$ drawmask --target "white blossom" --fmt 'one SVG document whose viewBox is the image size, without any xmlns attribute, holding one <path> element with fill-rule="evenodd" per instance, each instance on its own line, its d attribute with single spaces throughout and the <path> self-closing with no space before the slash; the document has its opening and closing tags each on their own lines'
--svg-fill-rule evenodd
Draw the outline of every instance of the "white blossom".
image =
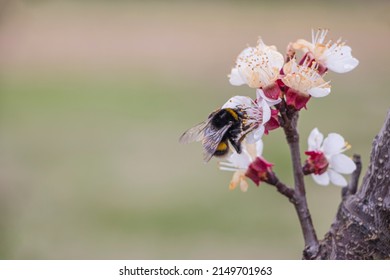
<svg viewBox="0 0 390 280">
<path fill-rule="evenodd" d="M 284 63 L 284 59 L 282 54 L 278 52 L 274 46 L 266 46 L 260 38 L 256 47 L 249 47 L 243 50 L 236 59 L 236 64 L 229 76 L 229 80 L 232 85 L 238 86 L 246 84 L 252 88 L 263 88 L 273 84 L 278 79 L 280 71 Z"/>
<path fill-rule="evenodd" d="M 226 171 L 230 171 L 234 172 L 231 181 L 229 185 L 229 189 L 231 190 L 235 189 L 239 184 L 241 191 L 246 192 L 249 186 L 246 180 L 247 178 L 245 174 L 249 166 L 257 157 L 261 157 L 263 149 L 263 143 L 261 139 L 254 144 L 247 144 L 243 145 L 242 152 L 239 154 L 235 152 L 229 156 L 225 162 L 220 162 L 220 167 L 219 165 L 220 170 Z"/>
<path fill-rule="evenodd" d="M 341 40 L 341 38 L 334 42 L 330 40 L 326 42 L 325 39 L 329 29 L 320 29 L 316 32 L 312 31 L 312 43 L 302 39 L 297 40 L 293 45 L 294 48 L 304 50 L 302 51 L 311 53 L 316 61 L 332 71 L 338 73 L 345 73 L 350 71 L 354 69 L 360 63 L 357 59 L 353 57 L 351 53 L 352 49 Z"/>
<path fill-rule="evenodd" d="M 348 184 L 345 178 L 340 174 L 350 174 L 356 169 L 356 165 L 351 158 L 342 153 L 351 147 L 345 142 L 343 137 L 336 133 L 330 133 L 324 140 L 321 132 L 315 127 L 310 134 L 308 140 L 309 152 L 316 151 L 314 152 L 322 153 L 328 162 L 329 164 L 326 171 L 321 174 L 311 174 L 314 180 L 317 184 L 324 185 L 328 185 L 330 182 L 338 186 L 345 186 Z"/>
<path fill-rule="evenodd" d="M 306 62 L 301 65 L 298 64 L 294 58 L 287 63 L 285 65 L 283 69 L 285 75 L 282 79 L 283 83 L 287 86 L 292 89 L 298 94 L 306 96 L 321 97 L 327 96 L 331 90 L 330 86 L 330 82 L 326 82 L 322 77 L 316 70 L 316 66 L 314 63 L 310 68 Z"/>
</svg>

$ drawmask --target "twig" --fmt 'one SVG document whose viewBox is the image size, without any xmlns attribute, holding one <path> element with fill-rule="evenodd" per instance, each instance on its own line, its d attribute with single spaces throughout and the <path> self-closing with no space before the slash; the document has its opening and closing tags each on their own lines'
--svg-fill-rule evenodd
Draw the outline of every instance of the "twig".
<svg viewBox="0 0 390 280">
<path fill-rule="evenodd" d="M 348 196 L 353 195 L 356 193 L 358 186 L 358 184 L 362 168 L 362 164 L 360 155 L 356 154 L 354 154 L 353 157 L 353 161 L 354 161 L 356 165 L 356 169 L 354 171 L 351 175 L 351 178 L 349 183 L 348 186 L 342 189 L 342 196 L 343 200 L 347 198 Z"/>
<path fill-rule="evenodd" d="M 294 176 L 294 189 L 289 188 L 278 180 L 273 184 L 277 189 L 281 193 L 288 198 L 293 203 L 299 219 L 305 243 L 304 255 L 306 259 L 314 259 L 317 255 L 319 251 L 319 244 L 308 207 L 305 190 L 304 176 L 301 163 L 299 141 L 299 135 L 297 129 L 299 115 L 299 111 L 297 111 L 293 108 L 287 106 L 285 99 L 281 99 L 283 101 L 275 106 L 279 111 L 280 115 L 279 122 L 284 131 L 290 150 Z M 286 63 L 293 57 L 295 53 L 291 45 L 287 47 Z"/>
<path fill-rule="evenodd" d="M 295 207 L 300 223 L 304 238 L 305 246 L 304 254 L 308 258 L 315 258 L 319 249 L 319 244 L 308 207 L 306 197 L 304 180 L 304 176 L 301 163 L 299 141 L 299 135 L 297 130 L 297 126 L 299 114 L 297 110 L 291 114 L 290 122 L 286 122 L 283 127 L 290 150 L 294 175 L 294 197 L 292 201 Z"/>
<path fill-rule="evenodd" d="M 272 178 L 270 178 L 270 180 L 265 181 L 269 184 L 276 187 L 277 191 L 286 197 L 293 203 L 295 203 L 294 200 L 294 190 L 283 183 L 281 182 L 275 174 L 276 173 L 272 173 Z"/>
</svg>

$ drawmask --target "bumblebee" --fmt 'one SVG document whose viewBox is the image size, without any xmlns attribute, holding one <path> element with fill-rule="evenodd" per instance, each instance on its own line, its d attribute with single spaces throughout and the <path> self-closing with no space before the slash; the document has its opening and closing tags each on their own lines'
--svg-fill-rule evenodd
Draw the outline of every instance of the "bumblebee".
<svg viewBox="0 0 390 280">
<path fill-rule="evenodd" d="M 224 109 L 219 109 L 213 112 L 209 115 L 207 120 L 189 129 L 180 137 L 179 142 L 182 143 L 188 143 L 196 141 L 202 141 L 204 153 L 204 161 L 208 162 L 213 155 L 219 157 L 228 154 L 229 150 L 229 142 L 237 153 L 241 153 L 241 143 L 247 133 L 249 133 L 251 129 L 245 125 L 245 120 L 246 116 L 245 111 L 240 108 L 222 108 Z"/>
</svg>

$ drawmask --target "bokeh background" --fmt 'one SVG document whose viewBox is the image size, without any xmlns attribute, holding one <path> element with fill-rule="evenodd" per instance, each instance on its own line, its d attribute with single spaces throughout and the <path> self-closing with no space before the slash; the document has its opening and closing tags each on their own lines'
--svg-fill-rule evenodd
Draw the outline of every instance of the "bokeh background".
<svg viewBox="0 0 390 280">
<path fill-rule="evenodd" d="M 303 151 L 306 147 L 306 139 L 312 128 L 317 127 L 326 135 L 331 132 L 341 133 L 352 146 L 348 154 L 357 153 L 362 154 L 365 172 L 372 140 L 379 130 L 389 107 L 388 81 L 390 76 L 389 64 L 390 6 L 388 1 L 142 1 L 36 1 L 2 0 L 0 6 L 0 259 L 300 259 L 303 246 L 303 240 L 294 208 L 271 187 L 264 184 L 257 188 L 252 184 L 247 193 L 227 190 L 232 173 L 218 171 L 216 160 L 203 164 L 201 144 L 179 145 L 178 139 L 183 131 L 206 118 L 208 113 L 220 106 L 233 95 L 254 95 L 247 87 L 233 87 L 228 82 L 227 76 L 239 52 L 248 45 L 255 45 L 260 34 L 266 44 L 274 44 L 283 53 L 288 42 L 301 38 L 310 39 L 311 28 L 326 27 L 330 29 L 329 39 L 344 38 L 353 49 L 353 55 L 361 61 L 358 68 L 347 74 L 327 74 L 333 88 L 330 97 L 310 100 L 308 110 L 301 113 L 300 129 Z M 308 200 L 318 235 L 322 237 L 332 223 L 340 198 L 340 189 L 334 186 L 318 187 L 307 177 Z M 275 164 L 275 170 L 286 183 L 292 184 L 289 153 L 281 130 L 264 137 L 266 158 Z"/>
</svg>

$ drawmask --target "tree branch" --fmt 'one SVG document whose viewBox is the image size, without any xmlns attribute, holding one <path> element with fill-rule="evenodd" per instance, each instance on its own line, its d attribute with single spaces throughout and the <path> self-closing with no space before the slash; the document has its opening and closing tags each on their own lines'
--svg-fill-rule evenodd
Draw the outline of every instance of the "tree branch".
<svg viewBox="0 0 390 280">
<path fill-rule="evenodd" d="M 308 207 L 306 197 L 304 180 L 304 176 L 301 163 L 299 141 L 299 135 L 297 129 L 298 119 L 299 115 L 298 111 L 289 112 L 285 110 L 286 106 L 282 106 L 282 118 L 289 120 L 283 122 L 283 127 L 290 150 L 294 176 L 294 194 L 293 199 L 290 199 L 294 205 L 299 219 L 304 238 L 305 246 L 304 253 L 305 257 L 311 259 L 316 257 L 319 248 L 319 244 Z"/>
<path fill-rule="evenodd" d="M 277 176 L 276 176 L 274 172 L 271 179 L 266 181 L 266 182 L 271 185 L 276 187 L 277 191 L 286 197 L 293 203 L 295 203 L 294 194 L 294 190 L 287 186 L 279 180 Z"/>
<path fill-rule="evenodd" d="M 348 186 L 342 189 L 342 197 L 344 201 L 347 197 L 356 193 L 358 186 L 359 178 L 361 173 L 362 167 L 361 159 L 360 155 L 355 154 L 354 153 L 353 158 L 354 163 L 355 161 L 356 167 L 355 171 L 351 174 L 351 178 L 349 183 Z"/>
<path fill-rule="evenodd" d="M 317 259 L 390 259 L 390 161 L 390 109 L 384 124 L 381 130 L 374 140 L 368 169 L 363 179 L 362 186 L 358 191 L 357 189 L 358 173 L 360 168 L 357 163 L 357 168 L 352 177 L 351 182 L 347 189 L 348 193 L 340 204 L 336 217 L 328 232 L 320 243 L 320 249 L 316 258 Z"/>
</svg>

